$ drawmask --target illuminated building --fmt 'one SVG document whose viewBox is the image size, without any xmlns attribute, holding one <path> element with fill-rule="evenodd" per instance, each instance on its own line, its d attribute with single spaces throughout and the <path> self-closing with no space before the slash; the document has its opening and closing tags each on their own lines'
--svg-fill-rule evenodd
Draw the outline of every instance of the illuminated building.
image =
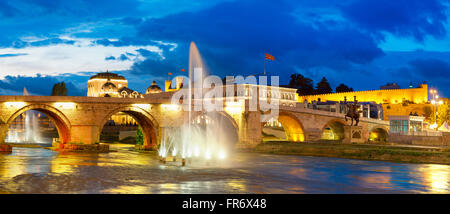
<svg viewBox="0 0 450 214">
<path fill-rule="evenodd" d="M 172 81 L 170 80 L 166 80 L 165 83 L 165 92 L 170 92 L 180 90 L 182 87 L 183 89 L 183 84 L 184 78 L 182 77 L 177 77 L 175 78 L 176 82 L 175 88 L 172 88 Z"/>
<path fill-rule="evenodd" d="M 398 116 L 388 116 L 390 123 L 390 132 L 393 133 L 399 133 L 407 135 L 415 135 L 416 133 L 420 133 L 424 131 L 424 121 L 425 117 L 408 115 L 404 116 L 405 115 L 402 115 Z"/>
<path fill-rule="evenodd" d="M 332 101 L 337 102 L 342 102 L 345 100 L 351 101 L 355 96 L 359 103 L 367 103 L 382 104 L 382 110 L 383 120 L 388 120 L 388 115 L 408 115 L 411 113 L 416 113 L 421 116 L 426 116 L 426 109 L 430 105 L 428 101 L 428 84 L 422 84 L 415 88 L 398 89 L 398 85 L 394 84 L 388 84 L 379 88 L 393 88 L 391 89 L 386 89 L 363 91 L 359 91 L 336 93 L 324 94 L 316 95 L 298 96 L 298 102 L 306 102 L 310 103 L 319 102 L 328 102 Z"/>
<path fill-rule="evenodd" d="M 152 85 L 149 86 L 146 91 L 145 94 L 150 94 L 161 93 L 162 91 L 162 90 L 156 83 L 156 81 L 154 81 L 153 80 Z"/>
<path fill-rule="evenodd" d="M 380 104 L 399 104 L 407 102 L 418 104 L 428 103 L 428 88 L 427 84 L 421 84 L 418 88 L 394 89 L 383 89 L 379 90 L 359 91 L 326 94 L 314 95 L 299 96 L 298 99 L 299 102 L 304 102 L 305 100 L 309 102 L 316 101 L 344 101 L 345 99 L 349 100 L 356 96 L 358 102 L 374 102 Z"/>
</svg>

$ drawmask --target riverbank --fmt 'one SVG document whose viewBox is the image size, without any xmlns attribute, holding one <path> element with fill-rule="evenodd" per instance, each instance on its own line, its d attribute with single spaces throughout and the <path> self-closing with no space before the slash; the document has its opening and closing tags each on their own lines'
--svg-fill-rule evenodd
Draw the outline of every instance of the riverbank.
<svg viewBox="0 0 450 214">
<path fill-rule="evenodd" d="M 450 148 L 444 148 L 422 147 L 400 146 L 384 145 L 362 144 L 345 144 L 330 142 L 321 142 L 315 143 L 301 142 L 265 142 L 260 144 L 249 152 L 277 154 L 328 157 L 332 157 L 353 159 L 370 160 L 385 161 L 411 163 L 424 163 L 443 164 L 450 165 Z"/>
</svg>

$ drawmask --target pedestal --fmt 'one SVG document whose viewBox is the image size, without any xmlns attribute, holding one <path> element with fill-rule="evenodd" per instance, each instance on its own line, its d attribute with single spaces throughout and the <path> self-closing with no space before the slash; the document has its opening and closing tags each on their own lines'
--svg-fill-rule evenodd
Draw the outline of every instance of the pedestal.
<svg viewBox="0 0 450 214">
<path fill-rule="evenodd" d="M 363 127 L 361 126 L 344 126 L 344 136 L 343 143 L 364 143 L 365 141 L 363 137 Z"/>
</svg>

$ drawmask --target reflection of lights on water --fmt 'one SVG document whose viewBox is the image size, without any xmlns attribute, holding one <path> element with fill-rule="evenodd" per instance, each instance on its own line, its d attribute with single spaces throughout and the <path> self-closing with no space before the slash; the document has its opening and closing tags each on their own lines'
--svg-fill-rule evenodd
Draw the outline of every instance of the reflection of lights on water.
<svg viewBox="0 0 450 214">
<path fill-rule="evenodd" d="M 430 183 L 431 191 L 436 193 L 449 191 L 448 190 L 449 186 L 449 177 L 448 166 L 442 165 L 430 165 L 424 170 L 425 172 L 426 177 L 425 179 Z"/>
</svg>

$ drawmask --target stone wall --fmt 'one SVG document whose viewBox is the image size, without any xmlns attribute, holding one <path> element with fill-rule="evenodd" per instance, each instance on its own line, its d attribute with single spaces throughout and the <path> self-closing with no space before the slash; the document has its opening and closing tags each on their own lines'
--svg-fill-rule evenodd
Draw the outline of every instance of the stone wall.
<svg viewBox="0 0 450 214">
<path fill-rule="evenodd" d="M 399 144 L 415 145 L 424 146 L 450 146 L 450 133 L 443 133 L 443 136 L 414 136 L 408 135 L 390 134 L 389 137 L 389 142 Z"/>
<path fill-rule="evenodd" d="M 408 115 L 411 113 L 417 113 L 419 117 L 420 116 L 425 116 L 426 118 L 425 109 L 427 107 L 429 107 L 431 111 L 433 110 L 433 106 L 430 104 L 386 104 L 384 105 L 383 106 L 383 120 L 388 120 L 388 116 L 393 115 Z"/>
<path fill-rule="evenodd" d="M 344 97 L 346 97 L 348 101 L 353 101 L 354 95 L 359 102 L 375 102 L 379 104 L 390 103 L 394 104 L 401 103 L 405 100 L 411 101 L 415 103 L 426 103 L 428 100 L 428 87 L 425 83 L 418 88 L 396 89 L 371 90 L 367 91 L 359 91 L 339 93 L 334 93 L 317 95 L 301 96 L 298 97 L 298 102 L 303 102 L 306 100 L 309 102 L 316 101 L 320 100 L 324 102 L 327 101 L 344 101 Z"/>
</svg>

